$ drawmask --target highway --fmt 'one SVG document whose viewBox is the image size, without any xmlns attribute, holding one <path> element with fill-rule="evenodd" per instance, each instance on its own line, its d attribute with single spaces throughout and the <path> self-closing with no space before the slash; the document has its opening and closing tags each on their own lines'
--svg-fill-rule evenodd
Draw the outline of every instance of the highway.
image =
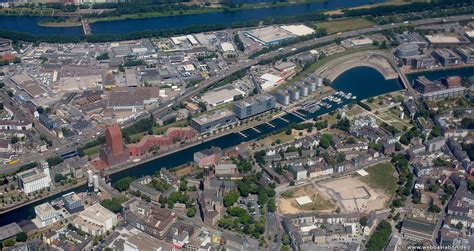
<svg viewBox="0 0 474 251">
<path fill-rule="evenodd" d="M 197 84 L 197 88 L 190 88 L 172 100 L 169 100 L 161 104 L 161 106 L 153 108 L 147 113 L 141 114 L 134 119 L 121 124 L 121 128 L 129 126 L 138 120 L 143 118 L 149 116 L 150 112 L 156 117 L 169 113 L 173 104 L 176 104 L 186 100 L 198 94 L 203 90 L 222 80 L 227 77 L 240 70 L 249 68 L 257 64 L 261 61 L 270 59 L 281 54 L 290 54 L 295 51 L 311 46 L 332 41 L 337 38 L 344 39 L 369 33 L 387 30 L 407 25 L 403 23 L 390 24 L 355 30 L 313 39 L 286 46 L 259 56 L 254 59 L 249 59 L 241 62 L 237 65 L 232 66 L 228 70 L 217 75 L 209 78 Z M 82 136 L 76 141 L 60 145 L 43 153 L 33 153 L 22 157 L 16 164 L 8 165 L 0 170 L 0 174 L 10 173 L 19 169 L 19 167 L 29 162 L 58 155 L 60 153 L 71 151 L 80 147 L 93 140 L 92 136 Z M 409 24 L 415 26 L 443 22 L 444 18 L 433 18 L 424 20 L 412 21 Z M 473 19 L 472 15 L 463 15 L 446 18 L 447 22 L 454 22 Z"/>
</svg>

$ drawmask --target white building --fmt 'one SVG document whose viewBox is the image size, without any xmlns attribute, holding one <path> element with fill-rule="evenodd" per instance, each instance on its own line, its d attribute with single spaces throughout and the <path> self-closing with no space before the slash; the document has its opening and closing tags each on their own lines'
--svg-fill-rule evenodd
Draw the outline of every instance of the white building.
<svg viewBox="0 0 474 251">
<path fill-rule="evenodd" d="M 19 188 L 22 189 L 24 193 L 29 194 L 34 192 L 51 186 L 51 179 L 49 169 L 47 166 L 42 170 L 37 168 L 30 169 L 17 174 Z"/>
<path fill-rule="evenodd" d="M 50 203 L 46 203 L 39 205 L 34 208 L 35 210 L 36 218 L 34 221 L 38 227 L 44 227 L 49 225 L 57 221 L 58 219 L 58 212 L 54 209 Z"/>
<path fill-rule="evenodd" d="M 117 215 L 102 206 L 98 202 L 82 211 L 72 222 L 74 226 L 83 231 L 94 236 L 103 235 L 108 231 L 112 229 L 118 222 Z"/>
<path fill-rule="evenodd" d="M 290 165 L 289 168 L 290 172 L 294 175 L 296 181 L 303 180 L 307 178 L 307 170 L 303 167 L 299 165 Z"/>
</svg>

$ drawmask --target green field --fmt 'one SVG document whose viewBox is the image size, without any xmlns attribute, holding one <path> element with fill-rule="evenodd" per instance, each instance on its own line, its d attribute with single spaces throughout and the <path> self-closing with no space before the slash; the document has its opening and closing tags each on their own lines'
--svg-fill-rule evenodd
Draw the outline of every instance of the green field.
<svg viewBox="0 0 474 251">
<path fill-rule="evenodd" d="M 395 167 L 389 163 L 382 163 L 369 167 L 364 170 L 370 174 L 359 179 L 371 187 L 371 188 L 384 190 L 387 195 L 391 195 L 394 194 L 397 188 L 397 179 L 394 175 L 395 171 Z"/>
<path fill-rule="evenodd" d="M 375 25 L 375 23 L 365 18 L 355 18 L 353 19 L 346 19 L 338 20 L 323 22 L 318 22 L 314 23 L 314 26 L 319 29 L 324 28 L 326 29 L 328 34 L 336 34 L 334 33 L 349 31 L 354 30 L 371 27 Z"/>
</svg>

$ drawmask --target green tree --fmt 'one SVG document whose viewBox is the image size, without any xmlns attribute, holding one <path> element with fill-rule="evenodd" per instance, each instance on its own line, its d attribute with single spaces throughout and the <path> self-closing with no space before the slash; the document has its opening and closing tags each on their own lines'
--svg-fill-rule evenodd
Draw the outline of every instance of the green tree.
<svg viewBox="0 0 474 251">
<path fill-rule="evenodd" d="M 19 232 L 21 233 L 17 233 L 16 236 L 16 241 L 19 242 L 25 242 L 27 239 L 27 234 L 23 232 Z"/>
<path fill-rule="evenodd" d="M 113 185 L 114 188 L 120 191 L 125 191 L 129 188 L 130 184 L 135 180 L 131 177 L 125 177 L 121 179 L 120 179 L 116 182 Z"/>
<path fill-rule="evenodd" d="M 14 245 L 15 244 L 15 240 L 13 239 L 9 239 L 3 242 L 3 243 L 6 247 L 10 247 Z"/>
<path fill-rule="evenodd" d="M 189 218 L 193 218 L 194 217 L 196 213 L 196 210 L 193 206 L 192 208 L 188 208 L 187 211 L 187 215 Z"/>
<path fill-rule="evenodd" d="M 463 228 L 463 224 L 460 222 L 458 222 L 455 226 L 457 229 L 462 230 Z"/>
<path fill-rule="evenodd" d="M 224 204 L 225 207 L 229 207 L 234 205 L 237 201 L 239 197 L 239 193 L 237 192 L 230 192 L 230 193 L 225 196 L 224 196 L 223 200 Z"/>
<path fill-rule="evenodd" d="M 384 220 L 379 224 L 374 232 L 370 237 L 367 243 L 366 248 L 367 251 L 376 251 L 383 250 L 384 248 L 387 244 L 389 240 L 392 230 L 390 223 Z"/>
</svg>

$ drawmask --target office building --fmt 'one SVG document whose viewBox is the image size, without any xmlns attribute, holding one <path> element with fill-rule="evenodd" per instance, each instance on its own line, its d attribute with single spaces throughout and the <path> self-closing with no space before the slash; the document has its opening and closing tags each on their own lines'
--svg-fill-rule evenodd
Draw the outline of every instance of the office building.
<svg viewBox="0 0 474 251">
<path fill-rule="evenodd" d="M 469 47 L 467 48 L 456 48 L 455 51 L 460 55 L 463 62 L 467 64 L 472 63 L 474 63 L 474 47 Z"/>
<path fill-rule="evenodd" d="M 105 133 L 106 144 L 102 146 L 100 151 L 99 156 L 102 161 L 109 166 L 112 166 L 121 163 L 126 162 L 129 158 L 129 153 L 123 143 L 122 139 L 122 135 L 120 127 L 116 124 L 108 127 Z"/>
<path fill-rule="evenodd" d="M 0 241 L 4 241 L 5 240 L 16 236 L 16 234 L 22 232 L 22 230 L 19 225 L 15 222 L 0 227 Z"/>
<path fill-rule="evenodd" d="M 276 100 L 274 96 L 269 94 L 261 94 L 261 95 L 250 97 L 243 100 L 236 101 L 234 104 L 233 109 L 234 112 L 239 119 L 245 119 L 256 115 L 270 110 L 275 108 L 275 102 Z"/>
<path fill-rule="evenodd" d="M 49 169 L 48 167 L 40 169 L 41 168 L 35 168 L 24 171 L 17 174 L 18 184 L 20 189 L 22 189 L 24 193 L 29 194 L 34 192 L 51 186 L 52 184 Z"/>
<path fill-rule="evenodd" d="M 69 193 L 62 196 L 62 197 L 64 204 L 64 206 L 68 212 L 73 213 L 78 212 L 83 210 L 84 208 L 82 200 L 76 193 L 72 192 Z"/>
<path fill-rule="evenodd" d="M 204 114 L 192 119 L 191 126 L 192 128 L 201 133 L 215 130 L 219 128 L 224 127 L 236 122 L 235 113 L 227 109 L 221 109 L 209 114 Z"/>
<path fill-rule="evenodd" d="M 433 57 L 437 59 L 442 65 L 442 66 L 447 67 L 457 65 L 461 62 L 461 60 L 460 56 L 459 56 L 451 50 L 449 49 L 438 49 L 433 52 Z"/>
<path fill-rule="evenodd" d="M 50 203 L 45 203 L 34 207 L 36 218 L 34 221 L 39 228 L 47 226 L 57 221 L 59 215 L 57 211 L 53 207 Z"/>
<path fill-rule="evenodd" d="M 105 235 L 106 232 L 111 230 L 118 222 L 117 215 L 102 206 L 98 202 L 82 211 L 72 222 L 73 225 L 79 229 L 89 234 L 94 236 Z"/>
</svg>

